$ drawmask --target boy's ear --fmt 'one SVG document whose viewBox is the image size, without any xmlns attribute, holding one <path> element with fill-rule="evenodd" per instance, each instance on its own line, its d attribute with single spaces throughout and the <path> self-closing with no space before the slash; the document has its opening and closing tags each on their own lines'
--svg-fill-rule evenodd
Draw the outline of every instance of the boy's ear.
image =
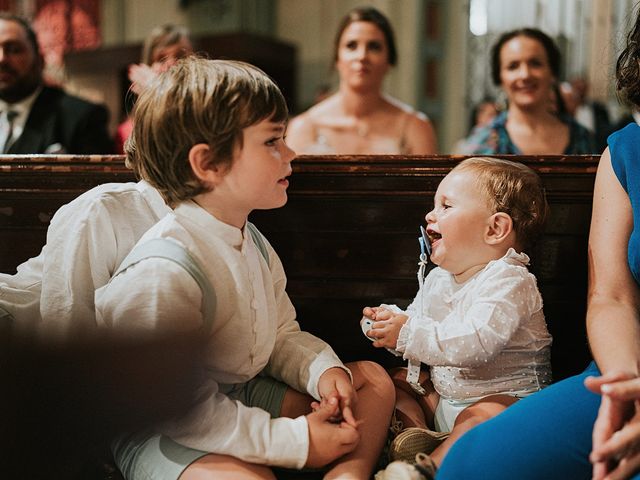
<svg viewBox="0 0 640 480">
<path fill-rule="evenodd" d="M 214 162 L 213 154 L 209 146 L 204 143 L 200 143 L 191 147 L 188 156 L 189 163 L 196 178 L 206 186 L 213 187 L 219 183 L 225 172 L 221 165 Z"/>
<path fill-rule="evenodd" d="M 511 216 L 503 212 L 497 212 L 489 218 L 488 228 L 485 237 L 486 243 L 490 245 L 497 245 L 503 242 L 513 231 L 513 222 Z"/>
</svg>

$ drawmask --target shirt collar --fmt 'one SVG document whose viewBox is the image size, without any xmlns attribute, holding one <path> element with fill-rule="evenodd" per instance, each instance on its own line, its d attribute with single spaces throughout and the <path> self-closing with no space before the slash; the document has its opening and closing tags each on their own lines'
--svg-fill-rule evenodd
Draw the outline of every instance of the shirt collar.
<svg viewBox="0 0 640 480">
<path fill-rule="evenodd" d="M 33 93 L 19 101 L 14 103 L 8 103 L 0 99 L 0 111 L 6 111 L 11 110 L 16 112 L 20 116 L 27 114 L 31 109 L 33 104 L 43 88 L 41 84 L 35 89 Z"/>
<path fill-rule="evenodd" d="M 501 258 L 509 263 L 514 264 L 522 264 L 522 266 L 526 266 L 530 264 L 530 259 L 528 255 L 523 252 L 518 252 L 513 248 L 509 248 L 506 254 Z"/>
<path fill-rule="evenodd" d="M 199 228 L 211 233 L 221 238 L 232 247 L 240 249 L 242 246 L 244 238 L 244 231 L 246 228 L 246 222 L 242 229 L 230 225 L 221 221 L 192 200 L 181 202 L 174 210 L 175 215 L 185 219 L 189 222 L 194 224 Z"/>
<path fill-rule="evenodd" d="M 136 184 L 136 188 L 147 202 L 153 211 L 157 218 L 162 218 L 165 214 L 170 212 L 171 208 L 166 204 L 158 191 L 147 182 L 145 180 L 141 180 Z"/>
</svg>

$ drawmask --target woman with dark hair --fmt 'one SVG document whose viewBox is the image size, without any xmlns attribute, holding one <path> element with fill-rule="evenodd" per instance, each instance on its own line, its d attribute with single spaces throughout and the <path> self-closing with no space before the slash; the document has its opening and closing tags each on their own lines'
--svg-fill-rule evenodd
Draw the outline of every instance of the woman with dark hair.
<svg viewBox="0 0 640 480">
<path fill-rule="evenodd" d="M 590 347 L 595 361 L 581 374 L 561 381 L 517 403 L 498 416 L 467 432 L 450 450 L 436 478 L 444 480 L 469 478 L 499 480 L 516 478 L 521 480 L 590 479 L 600 480 L 640 478 L 640 162 L 640 126 L 632 123 L 611 136 L 599 163 L 593 198 L 593 210 L 589 243 L 589 277 L 587 327 Z M 626 48 L 619 57 L 616 68 L 617 88 L 637 108 L 640 104 L 640 10 L 633 30 L 628 36 Z"/>
<path fill-rule="evenodd" d="M 376 9 L 369 7 L 360 7 L 349 12 L 341 21 L 334 43 L 334 64 L 340 78 L 338 91 L 291 121 L 288 130 L 287 143 L 299 153 L 344 154 L 436 154 L 436 138 L 431 122 L 421 113 L 382 92 L 382 84 L 387 71 L 397 63 L 397 53 L 392 28 L 387 18 Z"/>
<path fill-rule="evenodd" d="M 498 115 L 489 125 L 477 131 L 467 139 L 470 154 L 581 154 L 594 152 L 593 141 L 589 132 L 578 124 L 569 116 L 560 112 L 554 112 L 550 107 L 550 99 L 560 74 L 560 52 L 551 38 L 542 31 L 532 28 L 523 28 L 505 33 L 498 40 L 491 50 L 491 71 L 494 84 L 501 87 L 506 95 L 508 102 L 507 110 Z"/>
</svg>

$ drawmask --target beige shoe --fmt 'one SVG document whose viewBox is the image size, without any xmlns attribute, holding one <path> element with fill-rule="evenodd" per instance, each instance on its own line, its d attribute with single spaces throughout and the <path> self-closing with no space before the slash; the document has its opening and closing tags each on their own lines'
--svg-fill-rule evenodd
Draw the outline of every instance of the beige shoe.
<svg viewBox="0 0 640 480">
<path fill-rule="evenodd" d="M 391 461 L 402 460 L 409 462 L 413 462 L 416 458 L 416 454 L 423 453 L 429 455 L 449 436 L 449 432 L 438 432 L 427 429 L 411 427 L 404 430 L 394 438 L 389 450 L 389 457 Z"/>
</svg>

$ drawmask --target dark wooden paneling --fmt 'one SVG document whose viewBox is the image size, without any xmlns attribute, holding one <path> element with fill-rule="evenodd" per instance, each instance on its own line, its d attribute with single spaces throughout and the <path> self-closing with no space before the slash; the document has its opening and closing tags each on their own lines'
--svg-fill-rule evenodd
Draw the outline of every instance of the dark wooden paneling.
<svg viewBox="0 0 640 480">
<path fill-rule="evenodd" d="M 132 172 L 124 166 L 123 156 L 90 156 L 0 155 L 0 272 L 13 273 L 18 265 L 29 258 L 38 254 L 46 241 L 46 230 L 50 220 L 56 210 L 89 189 L 104 183 L 134 181 Z"/>
<path fill-rule="evenodd" d="M 433 195 L 440 181 L 464 156 L 403 157 L 399 156 L 301 156 L 294 162 L 288 204 L 281 209 L 254 212 L 251 218 L 274 246 L 283 261 L 289 280 L 288 289 L 303 327 L 330 342 L 345 360 L 371 358 L 391 366 L 395 361 L 387 352 L 374 349 L 360 332 L 358 323 L 363 306 L 387 302 L 406 306 L 417 292 L 416 272 L 418 249 L 418 228 L 432 204 Z M 552 212 L 543 239 L 529 255 L 543 295 L 547 320 L 555 339 L 552 353 L 556 379 L 582 370 L 589 358 L 584 323 L 586 296 L 586 249 L 591 210 L 592 192 L 598 158 L 593 156 L 510 157 L 528 165 L 541 174 Z M 38 253 L 45 240 L 46 227 L 55 210 L 89 188 L 105 182 L 134 180 L 131 172 L 124 167 L 122 157 L 86 157 L 0 156 L 0 271 L 12 272 L 19 263 Z"/>
</svg>

